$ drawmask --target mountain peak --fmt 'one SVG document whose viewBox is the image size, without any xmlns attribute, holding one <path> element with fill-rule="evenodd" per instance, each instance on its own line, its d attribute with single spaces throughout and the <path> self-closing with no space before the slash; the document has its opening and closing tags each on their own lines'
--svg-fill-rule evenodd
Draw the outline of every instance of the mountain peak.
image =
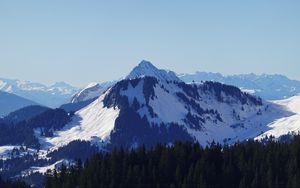
<svg viewBox="0 0 300 188">
<path fill-rule="evenodd" d="M 146 60 L 142 60 L 137 66 L 137 67 L 142 68 L 157 69 L 151 62 Z"/>
<path fill-rule="evenodd" d="M 177 77 L 175 73 L 171 71 L 167 71 L 162 69 L 159 69 L 153 65 L 150 61 L 144 60 L 142 60 L 130 73 L 126 78 L 127 79 L 132 79 L 140 77 L 146 77 L 144 76 L 154 77 L 158 79 L 159 80 L 176 81 L 181 82 L 181 80 Z"/>
</svg>

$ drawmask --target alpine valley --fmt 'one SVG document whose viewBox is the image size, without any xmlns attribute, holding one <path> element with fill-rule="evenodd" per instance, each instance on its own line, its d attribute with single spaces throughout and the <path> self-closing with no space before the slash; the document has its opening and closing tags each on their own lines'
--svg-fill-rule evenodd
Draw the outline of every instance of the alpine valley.
<svg viewBox="0 0 300 188">
<path fill-rule="evenodd" d="M 231 144 L 249 139 L 263 140 L 267 137 L 273 136 L 279 141 L 287 139 L 300 131 L 300 96 L 296 96 L 300 90 L 300 82 L 291 80 L 283 76 L 275 75 L 245 75 L 226 77 L 218 74 L 198 73 L 194 75 L 182 74 L 178 75 L 174 72 L 158 69 L 148 61 L 142 60 L 124 79 L 100 84 L 90 84 L 86 88 L 80 89 L 61 83 L 48 88 L 37 84 L 21 84 L 17 81 L 2 80 L 1 90 L 20 96 L 21 105 L 12 112 L 0 120 L 0 174 L 5 177 L 22 178 L 31 184 L 37 186 L 41 186 L 42 176 L 48 169 L 58 168 L 62 165 L 72 165 L 75 159 L 87 159 L 93 154 L 99 152 L 109 152 L 116 148 L 134 149 L 141 145 L 149 148 L 157 144 L 173 145 L 177 141 L 183 141 L 198 142 L 202 147 L 214 143 Z M 43 97 L 50 91 L 55 93 L 56 99 L 44 101 Z M 29 92 L 28 86 L 32 86 L 33 94 Z M 284 87 L 278 88 L 276 83 Z M 52 109 L 47 107 L 59 107 Z"/>
</svg>

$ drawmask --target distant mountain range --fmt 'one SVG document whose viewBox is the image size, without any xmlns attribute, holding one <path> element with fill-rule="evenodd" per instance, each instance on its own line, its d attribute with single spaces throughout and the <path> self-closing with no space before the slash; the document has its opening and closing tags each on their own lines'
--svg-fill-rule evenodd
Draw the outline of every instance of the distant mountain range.
<svg viewBox="0 0 300 188">
<path fill-rule="evenodd" d="M 290 79 L 285 76 L 276 74 L 277 75 L 272 75 L 264 74 L 260 75 L 252 74 L 245 74 L 237 75 L 225 76 L 219 73 L 197 72 L 193 74 L 179 74 L 178 77 L 185 82 L 190 83 L 194 82 L 198 83 L 202 81 L 213 81 L 236 86 L 243 90 L 247 92 L 261 97 L 267 100 L 278 100 L 288 98 L 296 95 L 300 93 L 300 81 Z"/>
<path fill-rule="evenodd" d="M 159 72 L 153 71 L 153 66 L 146 63 L 148 61 L 142 61 L 139 68 L 143 70 L 147 75 L 157 77 L 163 76 L 167 77 L 159 79 L 166 79 L 181 80 L 187 83 L 200 83 L 203 81 L 212 81 L 235 86 L 246 92 L 260 97 L 266 100 L 279 100 L 288 98 L 300 94 L 300 81 L 290 79 L 282 75 L 272 75 L 264 74 L 260 75 L 252 74 L 246 74 L 225 76 L 219 73 L 199 72 L 192 74 L 177 74 L 171 71 L 161 70 L 155 70 Z M 0 91 L 11 93 L 34 102 L 35 103 L 52 108 L 56 108 L 62 105 L 67 106 L 68 109 L 79 109 L 89 103 L 87 102 L 94 100 L 102 94 L 105 90 L 114 85 L 118 81 L 112 81 L 100 83 L 90 83 L 84 88 L 80 89 L 63 82 L 58 82 L 49 87 L 42 84 L 26 81 L 7 79 L 0 79 Z M 127 76 L 127 79 L 140 76 L 140 70 L 133 69 L 130 75 Z"/>
<path fill-rule="evenodd" d="M 10 93 L 0 91 L 0 117 L 2 117 L 9 114 L 9 113 L 17 110 L 24 107 L 32 105 L 37 105 L 37 103 L 33 101 L 26 99 Z"/>
<path fill-rule="evenodd" d="M 71 98 L 78 90 L 77 88 L 63 82 L 58 82 L 53 85 L 49 87 L 39 83 L 35 83 L 27 81 L 16 80 L 8 79 L 1 79 L 0 77 L 0 91 L 1 91 L 14 94 L 27 99 L 33 101 L 38 104 L 53 108 L 58 107 L 61 105 L 69 102 Z"/>
</svg>

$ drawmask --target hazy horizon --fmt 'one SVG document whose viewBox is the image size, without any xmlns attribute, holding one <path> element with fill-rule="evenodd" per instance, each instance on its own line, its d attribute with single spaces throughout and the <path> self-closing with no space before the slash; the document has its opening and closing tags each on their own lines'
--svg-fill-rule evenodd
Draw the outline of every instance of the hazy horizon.
<svg viewBox="0 0 300 188">
<path fill-rule="evenodd" d="M 114 80 L 124 76 L 143 59 L 149 60 L 158 68 L 171 70 L 177 73 L 192 73 L 197 71 L 216 72 L 226 75 L 250 73 L 261 74 L 281 74 L 293 79 L 300 80 L 300 62 L 300 23 L 299 1 L 251 1 L 246 2 L 226 1 L 199 1 L 185 2 L 179 1 L 165 2 L 159 1 L 143 2 L 134 0 L 125 2 L 120 1 L 108 2 L 92 1 L 88 3 L 77 1 L 35 1 L 31 0 L 16 3 L 12 1 L 0 2 L 0 21 L 1 25 L 0 34 L 0 77 L 5 78 L 26 80 L 50 85 L 57 81 L 63 81 L 72 85 L 82 87 L 91 82 L 98 82 Z"/>
</svg>

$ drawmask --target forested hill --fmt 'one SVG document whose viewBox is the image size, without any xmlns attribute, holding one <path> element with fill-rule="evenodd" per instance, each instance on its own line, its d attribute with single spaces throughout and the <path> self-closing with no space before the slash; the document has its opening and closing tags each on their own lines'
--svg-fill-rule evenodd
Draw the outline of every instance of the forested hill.
<svg viewBox="0 0 300 188">
<path fill-rule="evenodd" d="M 300 187 L 300 137 L 298 136 L 288 143 L 281 143 L 270 141 L 266 143 L 251 141 L 235 144 L 231 146 L 222 147 L 218 145 L 212 145 L 211 147 L 203 148 L 198 144 L 177 142 L 173 147 L 158 145 L 154 148 L 150 150 L 141 147 L 136 150 L 116 150 L 110 153 L 104 154 L 97 154 L 83 165 L 79 160 L 75 166 L 70 168 L 62 167 L 60 171 L 48 172 L 45 188 L 74 187 L 84 188 L 87 187 L 139 187 L 143 188 L 150 187 L 210 187 L 269 187 L 273 188 L 280 187 Z"/>
</svg>

